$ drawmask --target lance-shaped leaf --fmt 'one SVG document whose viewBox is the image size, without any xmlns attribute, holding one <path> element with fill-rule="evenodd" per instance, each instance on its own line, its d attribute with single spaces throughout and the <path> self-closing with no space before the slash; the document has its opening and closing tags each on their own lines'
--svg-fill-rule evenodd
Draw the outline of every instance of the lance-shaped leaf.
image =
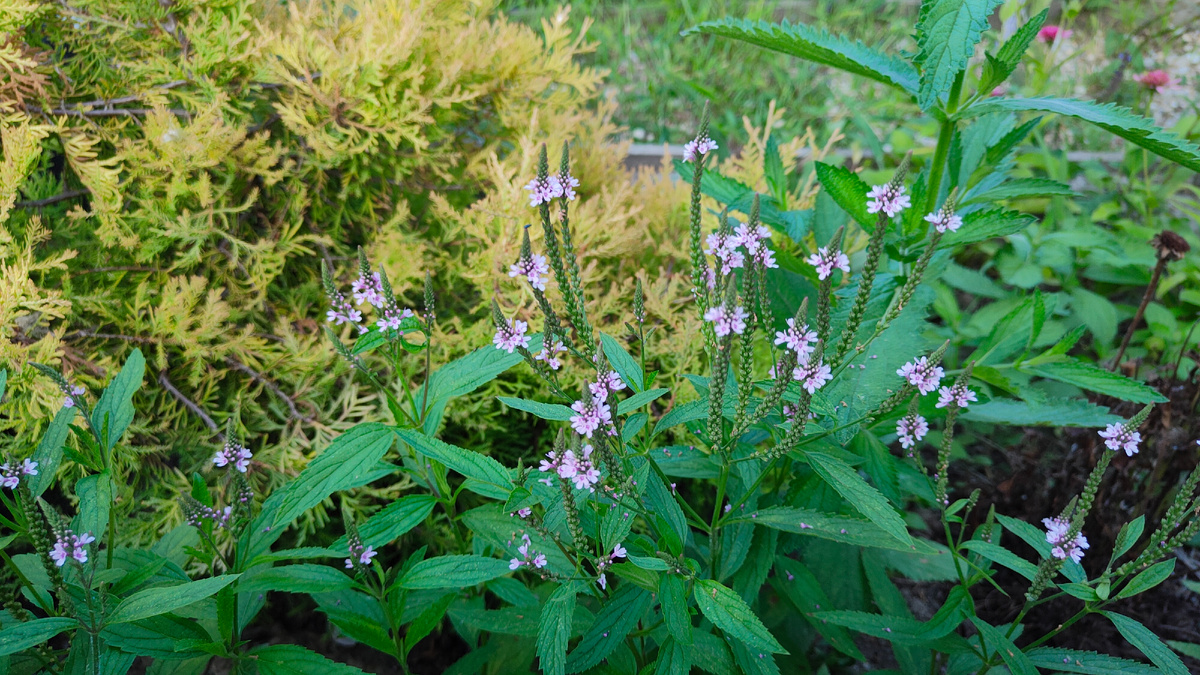
<svg viewBox="0 0 1200 675">
<path fill-rule="evenodd" d="M 733 590 L 713 580 L 696 580 L 693 594 L 701 613 L 728 636 L 740 641 L 753 649 L 771 653 L 787 653 L 743 600 Z"/>
<path fill-rule="evenodd" d="M 904 521 L 881 493 L 868 483 L 851 467 L 839 458 L 819 452 L 808 452 L 806 457 L 811 467 L 832 487 L 860 512 L 881 529 L 905 545 L 912 546 L 912 540 L 907 531 Z"/>
</svg>

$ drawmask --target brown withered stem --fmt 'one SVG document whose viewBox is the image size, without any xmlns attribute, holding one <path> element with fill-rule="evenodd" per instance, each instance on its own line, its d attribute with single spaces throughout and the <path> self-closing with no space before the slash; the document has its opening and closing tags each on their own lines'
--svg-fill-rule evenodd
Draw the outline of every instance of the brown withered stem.
<svg viewBox="0 0 1200 675">
<path fill-rule="evenodd" d="M 1136 312 L 1126 331 L 1119 349 L 1110 366 L 1110 370 L 1115 371 L 1119 365 L 1137 327 L 1140 323 L 1150 300 L 1154 295 L 1164 270 L 1169 262 L 1180 260 L 1190 249 L 1190 244 L 1179 235 L 1168 230 L 1164 230 L 1152 238 L 1150 242 L 1156 249 L 1157 263 L 1153 271 L 1151 279 Z"/>
</svg>

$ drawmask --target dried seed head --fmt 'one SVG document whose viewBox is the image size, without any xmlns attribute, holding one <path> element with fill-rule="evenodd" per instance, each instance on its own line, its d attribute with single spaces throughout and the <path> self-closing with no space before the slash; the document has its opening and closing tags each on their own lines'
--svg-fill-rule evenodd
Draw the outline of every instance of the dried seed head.
<svg viewBox="0 0 1200 675">
<path fill-rule="evenodd" d="M 1152 238 L 1150 244 L 1155 247 L 1158 260 L 1170 261 L 1181 260 L 1190 250 L 1190 244 L 1181 236 L 1169 230 L 1164 230 Z"/>
</svg>

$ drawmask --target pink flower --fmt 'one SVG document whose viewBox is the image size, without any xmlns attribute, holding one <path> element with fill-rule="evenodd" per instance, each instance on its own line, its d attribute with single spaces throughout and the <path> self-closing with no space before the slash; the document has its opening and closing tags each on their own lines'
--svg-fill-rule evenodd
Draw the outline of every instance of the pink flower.
<svg viewBox="0 0 1200 675">
<path fill-rule="evenodd" d="M 625 384 L 617 372 L 611 370 L 599 376 L 597 381 L 589 384 L 589 389 L 595 398 L 599 400 L 604 400 L 611 393 L 625 389 Z"/>
<path fill-rule="evenodd" d="M 1002 96 L 1006 93 L 1006 89 L 1002 86 L 996 86 L 989 94 L 989 96 L 994 97 L 998 97 Z"/>
<path fill-rule="evenodd" d="M 934 226 L 937 232 L 943 233 L 948 231 L 955 232 L 962 226 L 963 222 L 961 217 L 955 214 L 939 211 L 925 216 L 924 220 Z"/>
<path fill-rule="evenodd" d="M 685 144 L 683 156 L 683 161 L 690 162 L 694 160 L 697 156 L 702 156 L 719 148 L 718 145 L 711 139 L 705 135 L 694 139 Z"/>
<path fill-rule="evenodd" d="M 928 394 L 937 388 L 944 374 L 944 370 L 930 362 L 927 357 L 920 357 L 914 361 L 904 364 L 896 373 L 906 379 L 911 385 L 916 387 L 922 395 Z"/>
<path fill-rule="evenodd" d="M 796 354 L 798 360 L 802 360 L 809 356 L 814 350 L 818 337 L 817 333 L 809 328 L 807 324 L 803 324 L 799 327 L 796 326 L 794 318 L 788 318 L 787 323 L 788 328 L 784 331 L 776 331 L 774 343 L 778 345 L 784 345 Z"/>
<path fill-rule="evenodd" d="M 905 209 L 911 206 L 911 201 L 904 186 L 894 186 L 890 184 L 873 186 L 868 195 L 867 209 L 869 213 L 874 214 L 882 211 L 889 217 L 893 217 Z"/>
<path fill-rule="evenodd" d="M 841 251 L 830 251 L 825 247 L 820 247 L 817 252 L 810 255 L 805 261 L 816 268 L 819 280 L 823 280 L 830 276 L 834 269 L 839 269 L 844 273 L 848 274 L 850 271 L 849 258 Z"/>
<path fill-rule="evenodd" d="M 1052 545 L 1052 556 L 1061 560 L 1069 558 L 1076 563 L 1080 562 L 1084 554 L 1082 550 L 1090 548 L 1087 539 L 1081 533 L 1076 535 L 1070 542 L 1066 539 L 1070 529 L 1070 522 L 1058 517 L 1042 519 L 1043 525 L 1047 528 L 1046 541 Z"/>
<path fill-rule="evenodd" d="M 83 387 L 76 385 L 62 389 L 65 396 L 63 404 L 63 408 L 70 408 L 75 406 L 75 399 L 81 397 L 86 391 Z"/>
<path fill-rule="evenodd" d="M 38 475 L 37 467 L 38 463 L 27 458 L 19 465 L 11 465 L 8 463 L 0 464 L 0 486 L 12 490 L 16 490 L 19 485 L 21 476 L 33 476 Z"/>
<path fill-rule="evenodd" d="M 576 489 L 588 489 L 594 491 L 593 486 L 599 482 L 601 477 L 598 468 L 592 459 L 593 447 L 588 443 L 582 447 L 578 455 L 572 450 L 567 450 L 564 454 L 561 462 L 557 468 L 557 472 L 560 478 L 571 481 Z"/>
<path fill-rule="evenodd" d="M 517 514 L 520 518 L 524 519 L 532 514 L 532 509 L 527 507 L 518 510 Z"/>
<path fill-rule="evenodd" d="M 924 417 L 918 414 L 910 414 L 900 419 L 897 424 L 896 431 L 902 448 L 908 449 L 914 446 L 928 433 L 929 429 L 928 423 Z"/>
<path fill-rule="evenodd" d="M 518 348 L 528 348 L 530 338 L 526 334 L 529 325 L 522 320 L 509 319 L 506 325 L 498 328 L 493 341 L 496 347 L 511 354 Z"/>
<path fill-rule="evenodd" d="M 610 556 L 610 560 L 614 560 L 618 558 L 623 558 L 627 557 L 627 551 L 620 543 L 614 546 L 613 551 Z"/>
<path fill-rule="evenodd" d="M 831 368 L 822 361 L 814 362 L 810 361 L 805 364 L 797 367 L 792 371 L 793 379 L 800 382 L 802 387 L 810 394 L 812 394 L 832 379 Z"/>
<path fill-rule="evenodd" d="M 527 258 L 523 258 L 510 266 L 509 276 L 514 278 L 520 276 L 524 276 L 533 288 L 542 291 L 546 291 L 546 280 L 549 275 L 550 270 L 545 256 L 534 254 Z"/>
<path fill-rule="evenodd" d="M 563 196 L 564 192 L 562 182 L 558 176 L 550 176 L 545 179 L 534 178 L 523 188 L 530 192 L 530 207 L 536 207 L 542 204 L 548 204 L 555 198 Z"/>
<path fill-rule="evenodd" d="M 414 317 L 415 313 L 410 309 L 406 308 L 402 310 L 393 305 L 385 309 L 381 318 L 378 319 L 377 324 L 380 330 L 400 330 L 403 324 L 404 319 Z"/>
<path fill-rule="evenodd" d="M 705 248 L 705 253 L 713 256 L 720 264 L 722 275 L 728 275 L 733 269 L 744 267 L 745 255 L 736 249 L 740 243 L 740 238 L 736 236 L 729 236 L 723 233 L 711 233 L 706 239 L 707 248 Z"/>
<path fill-rule="evenodd" d="M 353 282 L 351 288 L 353 297 L 357 305 L 361 305 L 365 302 L 377 308 L 383 307 L 386 303 L 386 298 L 383 292 L 380 273 L 376 272 L 369 278 L 361 276 Z"/>
<path fill-rule="evenodd" d="M 248 464 L 253 455 L 248 449 L 236 443 L 229 441 L 225 445 L 213 458 L 213 464 L 219 467 L 233 466 L 238 471 L 242 473 L 246 473 L 248 469 Z"/>
<path fill-rule="evenodd" d="M 519 558 L 515 557 L 509 560 L 509 570 L 515 570 L 523 566 L 528 565 L 539 569 L 545 567 L 547 563 L 546 556 L 533 550 L 531 540 L 528 534 L 522 534 L 522 543 L 518 548 Z"/>
<path fill-rule="evenodd" d="M 556 340 L 552 346 L 548 347 L 544 345 L 542 350 L 533 357 L 536 360 L 545 362 L 550 369 L 555 371 L 562 367 L 562 363 L 557 354 L 568 351 L 561 340 Z"/>
<path fill-rule="evenodd" d="M 1141 84 L 1146 88 L 1158 92 L 1173 85 L 1172 78 L 1168 72 L 1162 69 L 1147 71 L 1134 76 L 1133 79 Z"/>
<path fill-rule="evenodd" d="M 705 320 L 714 324 L 714 331 L 717 337 L 724 337 L 731 334 L 742 334 L 746 328 L 746 319 L 749 315 L 747 311 L 739 305 L 729 309 L 722 305 L 708 309 L 704 316 Z"/>
<path fill-rule="evenodd" d="M 977 401 L 976 394 L 964 385 L 959 384 L 955 384 L 949 387 L 941 387 L 939 390 L 939 398 L 934 407 L 941 408 L 953 405 L 958 408 L 967 408 L 970 402 Z"/>
<path fill-rule="evenodd" d="M 1072 30 L 1063 29 L 1055 25 L 1046 25 L 1040 29 L 1037 35 L 1038 41 L 1048 44 L 1050 44 L 1060 39 L 1067 39 L 1073 34 Z"/>
<path fill-rule="evenodd" d="M 62 567 L 68 559 L 73 559 L 82 564 L 87 562 L 88 558 L 87 546 L 96 540 L 91 534 L 86 532 L 81 535 L 75 535 L 68 528 L 59 535 L 49 554 L 56 566 Z"/>
<path fill-rule="evenodd" d="M 569 201 L 575 200 L 577 196 L 574 189 L 580 185 L 580 181 L 567 172 L 562 172 L 556 178 L 560 194 L 558 195 Z"/>
<path fill-rule="evenodd" d="M 601 573 L 597 579 L 597 583 L 603 590 L 607 590 L 607 579 L 605 574 Z"/>
<path fill-rule="evenodd" d="M 611 422 L 611 409 L 606 403 L 596 401 L 588 402 L 580 400 L 572 404 L 571 408 L 577 413 L 569 418 L 573 428 L 579 435 L 591 438 L 594 432 L 602 426 L 608 426 Z"/>
<path fill-rule="evenodd" d="M 1141 440 L 1140 433 L 1127 428 L 1124 424 L 1109 424 L 1104 430 L 1099 432 L 1099 436 L 1104 439 L 1106 447 L 1113 451 L 1124 450 L 1129 457 L 1139 452 L 1139 444 Z"/>
</svg>

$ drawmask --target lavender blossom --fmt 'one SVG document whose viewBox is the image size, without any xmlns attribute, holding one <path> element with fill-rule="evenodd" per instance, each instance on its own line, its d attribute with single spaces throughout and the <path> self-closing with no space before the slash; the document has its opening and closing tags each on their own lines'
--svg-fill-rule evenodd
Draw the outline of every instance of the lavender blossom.
<svg viewBox="0 0 1200 675">
<path fill-rule="evenodd" d="M 707 248 L 704 250 L 706 254 L 713 255 L 720 265 L 722 275 L 729 275 L 733 269 L 744 267 L 745 255 L 737 249 L 741 241 L 738 236 L 731 236 L 721 232 L 709 234 L 706 240 Z"/>
<path fill-rule="evenodd" d="M 774 344 L 783 345 L 796 354 L 798 361 L 806 359 L 815 349 L 815 345 L 818 340 L 818 335 L 815 330 L 810 330 L 807 323 L 797 327 L 794 318 L 788 318 L 787 323 L 788 328 L 784 331 L 776 331 Z"/>
<path fill-rule="evenodd" d="M 722 305 L 713 307 L 706 311 L 704 319 L 714 324 L 714 331 L 717 337 L 724 337 L 731 334 L 742 334 L 746 328 L 746 319 L 750 315 L 742 306 L 735 306 L 731 309 Z"/>
<path fill-rule="evenodd" d="M 882 211 L 889 217 L 893 217 L 905 209 L 911 207 L 911 201 L 904 186 L 897 186 L 890 183 L 882 185 L 873 186 L 868 195 L 867 210 L 871 215 Z"/>
<path fill-rule="evenodd" d="M 556 340 L 552 346 L 543 345 L 543 349 L 534 356 L 535 360 L 542 361 L 552 370 L 556 371 L 562 367 L 562 362 L 556 355 L 568 351 L 561 340 Z"/>
<path fill-rule="evenodd" d="M 958 408 L 967 408 L 970 402 L 977 401 L 976 394 L 964 385 L 960 384 L 955 384 L 949 387 L 941 387 L 938 392 L 939 398 L 935 407 L 942 408 L 952 405 Z"/>
<path fill-rule="evenodd" d="M 569 420 L 573 428 L 579 435 L 591 438 L 594 432 L 603 426 L 611 425 L 611 411 L 609 406 L 601 401 L 587 402 L 580 400 L 573 403 L 571 407 L 577 414 L 570 417 Z"/>
<path fill-rule="evenodd" d="M 558 176 L 550 176 L 543 180 L 536 178 L 532 180 L 523 188 L 530 192 L 530 207 L 536 207 L 542 204 L 548 204 L 555 198 L 563 196 L 564 192 L 562 182 Z"/>
<path fill-rule="evenodd" d="M 934 226 L 937 232 L 941 233 L 950 232 L 956 232 L 962 226 L 963 222 L 961 216 L 943 211 L 939 211 L 925 216 L 924 220 Z"/>
<path fill-rule="evenodd" d="M 719 148 L 718 145 L 710 138 L 705 135 L 696 138 L 684 145 L 683 161 L 687 162 L 691 162 L 698 156 L 702 156 Z"/>
<path fill-rule="evenodd" d="M 532 287 L 540 291 L 546 291 L 546 281 L 550 273 L 550 269 L 545 256 L 537 254 L 521 259 L 510 266 L 509 276 L 514 278 L 520 276 L 524 276 Z"/>
<path fill-rule="evenodd" d="M 847 275 L 850 271 L 849 258 L 840 250 L 830 251 L 825 247 L 820 247 L 817 252 L 810 255 L 805 261 L 816 268 L 819 280 L 824 280 L 832 275 L 833 269 L 839 269 Z"/>
<path fill-rule="evenodd" d="M 19 485 L 21 476 L 33 476 L 38 475 L 37 467 L 38 463 L 27 458 L 19 465 L 7 463 L 0 464 L 0 486 L 12 490 L 16 490 Z"/>
<path fill-rule="evenodd" d="M 897 422 L 896 432 L 902 448 L 907 449 L 913 447 L 928 433 L 929 429 L 927 421 L 923 416 L 913 413 L 902 418 Z"/>
<path fill-rule="evenodd" d="M 252 452 L 240 445 L 232 441 L 227 441 L 223 448 L 213 458 L 213 463 L 218 467 L 224 467 L 232 465 L 238 471 L 242 473 L 246 473 L 248 468 L 249 461 L 252 457 Z"/>
<path fill-rule="evenodd" d="M 532 543 L 528 534 L 522 534 L 522 543 L 518 548 L 521 558 L 511 558 L 509 565 L 509 570 L 516 570 L 523 566 L 528 565 L 538 569 L 545 567 L 547 563 L 547 559 L 545 555 L 537 552 L 532 549 Z"/>
<path fill-rule="evenodd" d="M 511 354 L 518 348 L 528 348 L 530 339 L 526 332 L 529 326 L 526 322 L 514 319 L 508 319 L 506 325 L 498 328 L 493 341 L 496 347 Z"/>
<path fill-rule="evenodd" d="M 795 368 L 792 373 L 793 379 L 801 383 L 801 385 L 810 395 L 822 387 L 832 379 L 831 367 L 822 360 L 815 361 L 809 360 L 808 362 Z"/>
<path fill-rule="evenodd" d="M 944 369 L 929 361 L 927 357 L 922 356 L 914 361 L 906 363 L 897 371 L 898 375 L 904 378 L 923 395 L 930 393 L 938 387 L 944 375 Z"/>
<path fill-rule="evenodd" d="M 380 274 L 376 272 L 369 278 L 361 276 L 352 283 L 352 294 L 356 304 L 361 306 L 364 302 L 378 308 L 382 308 L 386 303 L 386 298 L 384 293 Z"/>
<path fill-rule="evenodd" d="M 71 530 L 67 529 L 59 534 L 49 554 L 56 566 L 62 567 L 68 559 L 73 559 L 82 564 L 88 561 L 88 545 L 96 540 L 89 531 L 79 535 L 73 534 Z"/>
<path fill-rule="evenodd" d="M 373 546 L 364 546 L 358 536 L 356 535 L 350 537 L 348 548 L 351 557 L 345 559 L 345 569 L 353 569 L 358 566 L 366 567 L 370 565 L 372 560 L 377 554 Z"/>
<path fill-rule="evenodd" d="M 1123 450 L 1130 457 L 1139 452 L 1139 444 L 1141 440 L 1140 433 L 1128 428 L 1123 424 L 1109 424 L 1104 430 L 1099 432 L 1099 436 L 1105 439 L 1105 446 L 1113 451 Z"/>
<path fill-rule="evenodd" d="M 378 319 L 377 324 L 380 330 L 401 330 L 404 320 L 416 316 L 414 312 L 410 309 L 406 308 L 402 310 L 398 307 L 393 305 L 388 307 L 383 311 L 383 315 Z"/>
<path fill-rule="evenodd" d="M 1076 535 L 1071 541 L 1066 540 L 1071 526 L 1070 522 L 1063 518 L 1043 518 L 1043 525 L 1047 528 L 1046 541 L 1052 545 L 1051 553 L 1053 557 L 1062 560 L 1069 558 L 1076 563 L 1079 563 L 1084 555 L 1083 550 L 1088 549 L 1089 545 L 1086 538 L 1081 533 Z"/>
</svg>

